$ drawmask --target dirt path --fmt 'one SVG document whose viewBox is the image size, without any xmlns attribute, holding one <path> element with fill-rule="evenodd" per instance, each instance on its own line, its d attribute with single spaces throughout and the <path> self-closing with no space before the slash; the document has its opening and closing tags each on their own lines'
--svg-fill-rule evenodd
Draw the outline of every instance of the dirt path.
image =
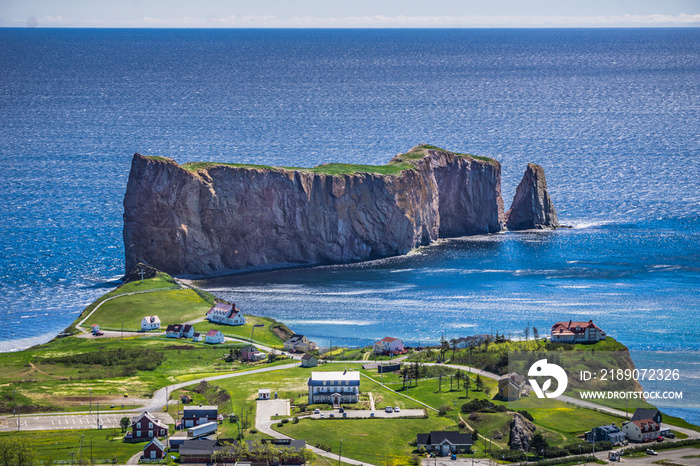
<svg viewBox="0 0 700 466">
<path fill-rule="evenodd" d="M 46 372 L 38 368 L 30 361 L 29 363 L 32 369 L 37 372 L 49 377 L 61 380 L 71 380 L 68 378 L 54 375 L 46 373 Z"/>
</svg>

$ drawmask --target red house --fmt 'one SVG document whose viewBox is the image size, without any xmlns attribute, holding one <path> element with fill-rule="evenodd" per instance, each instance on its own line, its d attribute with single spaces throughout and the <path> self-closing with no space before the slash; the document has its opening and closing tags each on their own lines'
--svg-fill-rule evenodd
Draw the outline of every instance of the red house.
<svg viewBox="0 0 700 466">
<path fill-rule="evenodd" d="M 168 433 L 168 426 L 146 411 L 134 419 L 131 426 L 132 430 L 132 440 L 149 439 L 157 437 L 165 437 Z"/>
<path fill-rule="evenodd" d="M 143 453 L 143 458 L 148 459 L 163 459 L 165 455 L 165 451 L 166 447 L 161 441 L 154 437 L 144 448 Z"/>
</svg>

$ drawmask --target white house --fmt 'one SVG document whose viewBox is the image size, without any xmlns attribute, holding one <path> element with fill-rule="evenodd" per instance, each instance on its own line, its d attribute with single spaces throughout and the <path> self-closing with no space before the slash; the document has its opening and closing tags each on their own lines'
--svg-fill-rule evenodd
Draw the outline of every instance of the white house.
<svg viewBox="0 0 700 466">
<path fill-rule="evenodd" d="M 194 332 L 196 333 L 193 333 L 192 338 L 193 342 L 201 342 L 202 340 L 202 334 L 198 332 Z"/>
<path fill-rule="evenodd" d="M 183 326 L 178 324 L 172 324 L 167 326 L 166 331 L 166 337 L 169 338 L 178 338 L 182 337 L 182 332 Z"/>
<path fill-rule="evenodd" d="M 636 420 L 623 423 L 621 430 L 626 434 L 630 441 L 643 442 L 646 440 L 656 440 L 660 435 L 660 425 L 651 419 L 645 419 L 641 420 Z"/>
<path fill-rule="evenodd" d="M 224 341 L 224 335 L 219 330 L 211 329 L 206 333 L 205 338 L 205 343 L 216 344 L 225 342 Z"/>
<path fill-rule="evenodd" d="M 182 336 L 186 338 L 192 338 L 195 332 L 193 325 L 187 324 L 183 324 Z"/>
<path fill-rule="evenodd" d="M 237 309 L 235 303 L 233 305 L 222 303 L 218 303 L 208 311 L 206 317 L 209 321 L 229 325 L 245 325 L 246 320 L 242 313 Z"/>
<path fill-rule="evenodd" d="M 271 390 L 269 389 L 259 389 L 258 394 L 258 400 L 269 400 L 270 398 Z"/>
<path fill-rule="evenodd" d="M 374 353 L 381 354 L 400 353 L 404 351 L 404 346 L 403 341 L 397 338 L 390 337 L 386 337 L 374 343 Z"/>
<path fill-rule="evenodd" d="M 161 325 L 161 322 L 158 316 L 147 316 L 142 319 L 141 325 L 141 330 L 144 331 L 159 329 Z"/>
<path fill-rule="evenodd" d="M 360 372 L 351 372 L 347 371 L 313 372 L 307 383 L 309 390 L 309 404 L 322 403 L 331 403 L 338 406 L 342 403 L 357 403 L 359 400 Z"/>
<path fill-rule="evenodd" d="M 588 322 L 570 321 L 568 322 L 558 322 L 553 325 L 551 329 L 551 341 L 565 343 L 591 343 L 606 339 L 606 333 L 590 320 Z"/>
</svg>

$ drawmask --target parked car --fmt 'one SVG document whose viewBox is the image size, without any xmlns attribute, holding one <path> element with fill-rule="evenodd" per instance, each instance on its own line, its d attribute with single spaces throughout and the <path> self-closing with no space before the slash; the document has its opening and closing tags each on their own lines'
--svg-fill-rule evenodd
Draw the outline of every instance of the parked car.
<svg viewBox="0 0 700 466">
<path fill-rule="evenodd" d="M 345 413 L 342 413 L 342 417 L 345 418 L 347 418 L 347 413 L 343 412 Z"/>
<path fill-rule="evenodd" d="M 452 454 L 451 456 L 451 460 L 456 460 L 457 458 L 455 454 Z"/>
<path fill-rule="evenodd" d="M 392 407 L 388 406 L 386 407 L 385 408 L 385 412 L 388 413 L 392 413 L 393 411 Z"/>
<path fill-rule="evenodd" d="M 371 418 L 374 418 L 375 417 L 375 413 L 373 412 L 371 412 L 370 415 Z"/>
<path fill-rule="evenodd" d="M 646 452 L 649 455 L 658 455 L 658 452 L 655 451 L 651 449 L 647 449 Z"/>
<path fill-rule="evenodd" d="M 667 438 L 671 438 L 671 439 L 675 438 L 675 433 L 671 432 L 667 433 L 666 436 Z"/>
<path fill-rule="evenodd" d="M 334 413 L 330 413 L 329 416 L 330 418 L 334 418 Z"/>
<path fill-rule="evenodd" d="M 314 414 L 320 414 L 320 410 L 319 409 L 315 409 Z"/>
<path fill-rule="evenodd" d="M 320 417 L 323 418 L 325 417 L 325 414 L 324 413 L 320 413 Z"/>
<path fill-rule="evenodd" d="M 394 412 L 398 412 L 396 413 L 400 412 L 400 407 L 396 406 L 394 409 Z"/>
</svg>

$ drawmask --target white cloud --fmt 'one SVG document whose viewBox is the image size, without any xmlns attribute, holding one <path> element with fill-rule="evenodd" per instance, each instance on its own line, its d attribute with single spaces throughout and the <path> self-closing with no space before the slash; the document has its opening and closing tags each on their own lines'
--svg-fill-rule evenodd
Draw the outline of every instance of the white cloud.
<svg viewBox="0 0 700 466">
<path fill-rule="evenodd" d="M 290 18 L 282 18 L 275 16 L 232 16 L 203 18 L 197 17 L 163 18 L 145 17 L 133 20 L 115 21 L 100 19 L 77 20 L 60 16 L 48 16 L 36 19 L 33 23 L 41 27 L 114 27 L 141 28 L 437 28 L 538 27 L 700 27 L 700 14 L 660 15 L 626 15 L 615 16 L 424 16 L 388 16 L 380 15 L 368 16 L 322 17 L 299 16 Z M 26 25 L 26 20 L 14 20 L 11 25 L 20 26 Z"/>
</svg>

